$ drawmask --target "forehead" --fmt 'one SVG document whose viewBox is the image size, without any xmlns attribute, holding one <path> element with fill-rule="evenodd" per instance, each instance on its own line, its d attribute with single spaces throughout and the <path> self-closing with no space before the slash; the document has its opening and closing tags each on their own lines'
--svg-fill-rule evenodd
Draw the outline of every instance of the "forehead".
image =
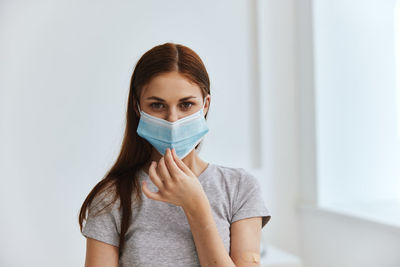
<svg viewBox="0 0 400 267">
<path fill-rule="evenodd" d="M 151 80 L 143 89 L 142 93 L 142 97 L 156 96 L 162 98 L 166 100 L 172 100 L 176 98 L 181 98 L 190 95 L 198 96 L 201 97 L 202 95 L 200 87 L 196 84 L 192 82 L 183 75 L 176 72 L 171 72 L 167 73 L 160 74 L 151 79 Z"/>
</svg>

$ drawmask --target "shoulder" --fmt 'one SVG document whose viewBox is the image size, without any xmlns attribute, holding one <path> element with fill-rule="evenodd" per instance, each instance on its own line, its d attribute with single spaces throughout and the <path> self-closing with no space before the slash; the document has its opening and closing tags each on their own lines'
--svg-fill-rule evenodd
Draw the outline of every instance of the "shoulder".
<svg viewBox="0 0 400 267">
<path fill-rule="evenodd" d="M 214 172 L 218 173 L 223 179 L 235 184 L 245 183 L 248 184 L 248 183 L 253 184 L 257 184 L 258 182 L 257 178 L 255 176 L 245 169 L 240 167 L 236 167 L 226 166 L 218 164 L 213 164 L 214 170 Z"/>
<path fill-rule="evenodd" d="M 115 185 L 111 184 L 102 190 L 98 192 L 97 193 L 93 198 L 93 199 L 90 205 L 89 212 L 92 213 L 96 214 L 104 212 L 110 212 L 111 210 L 115 210 L 119 208 L 120 204 L 120 202 Z"/>
</svg>

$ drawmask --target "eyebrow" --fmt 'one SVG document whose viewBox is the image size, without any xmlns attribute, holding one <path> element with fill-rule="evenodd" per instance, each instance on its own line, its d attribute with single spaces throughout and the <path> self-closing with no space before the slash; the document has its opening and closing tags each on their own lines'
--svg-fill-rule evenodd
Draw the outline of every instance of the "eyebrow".
<svg viewBox="0 0 400 267">
<path fill-rule="evenodd" d="M 166 101 L 161 98 L 154 96 L 150 96 L 152 97 L 147 97 L 146 100 L 156 100 L 161 102 L 165 102 Z M 185 97 L 179 100 L 179 101 L 183 101 L 188 100 L 192 98 L 198 98 L 194 96 L 187 96 L 189 97 Z"/>
</svg>

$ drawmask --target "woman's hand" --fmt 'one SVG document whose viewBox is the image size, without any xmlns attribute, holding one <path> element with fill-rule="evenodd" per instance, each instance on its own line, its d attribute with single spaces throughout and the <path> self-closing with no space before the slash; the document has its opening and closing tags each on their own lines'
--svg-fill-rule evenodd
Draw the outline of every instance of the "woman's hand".
<svg viewBox="0 0 400 267">
<path fill-rule="evenodd" d="M 184 163 L 176 154 L 174 149 L 167 149 L 165 155 L 159 160 L 158 164 L 154 160 L 149 167 L 149 177 L 159 190 L 158 192 L 153 192 L 149 190 L 145 181 L 143 181 L 142 191 L 147 197 L 151 199 L 170 203 L 185 208 L 191 208 L 195 207 L 197 203 L 207 197 L 197 177 Z"/>
</svg>

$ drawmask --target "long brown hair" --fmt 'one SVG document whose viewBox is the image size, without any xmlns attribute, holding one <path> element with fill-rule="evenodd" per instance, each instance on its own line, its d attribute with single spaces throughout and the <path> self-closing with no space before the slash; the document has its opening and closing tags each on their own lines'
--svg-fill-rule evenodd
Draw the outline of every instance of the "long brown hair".
<svg viewBox="0 0 400 267">
<path fill-rule="evenodd" d="M 201 89 L 203 98 L 210 93 L 210 83 L 207 71 L 200 57 L 191 49 L 183 45 L 171 43 L 166 43 L 154 47 L 148 51 L 138 60 L 131 78 L 127 107 L 126 118 L 126 126 L 120 152 L 115 162 L 111 168 L 101 180 L 89 193 L 82 205 L 79 214 L 79 223 L 81 233 L 83 226 L 83 221 L 87 219 L 87 212 L 94 198 L 109 189 L 114 189 L 110 192 L 115 192 L 114 196 L 110 203 L 100 209 L 100 211 L 114 203 L 117 199 L 121 200 L 119 208 L 122 213 L 119 244 L 119 254 L 121 255 L 124 247 L 125 237 L 132 215 L 132 193 L 134 193 L 136 201 L 141 202 L 141 187 L 138 177 L 138 172 L 151 159 L 152 145 L 144 139 L 139 136 L 136 131 L 139 121 L 137 106 L 143 87 L 151 81 L 156 75 L 167 72 L 175 71 L 181 74 L 191 81 L 197 84 Z"/>
</svg>

